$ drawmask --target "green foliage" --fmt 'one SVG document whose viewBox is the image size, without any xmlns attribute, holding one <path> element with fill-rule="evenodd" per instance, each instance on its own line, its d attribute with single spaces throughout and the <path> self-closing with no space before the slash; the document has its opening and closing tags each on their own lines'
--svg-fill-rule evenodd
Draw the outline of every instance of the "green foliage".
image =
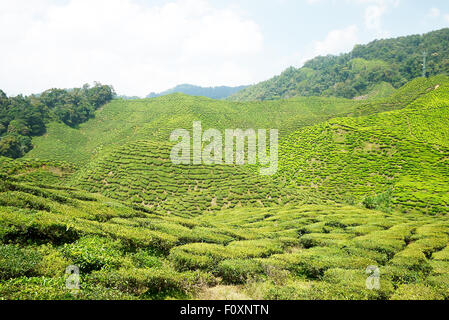
<svg viewBox="0 0 449 320">
<path fill-rule="evenodd" d="M 387 212 L 391 209 L 392 197 L 393 192 L 390 188 L 389 190 L 385 192 L 375 196 L 369 196 L 364 199 L 362 203 L 368 209 L 374 209 L 376 210 L 387 211 Z"/>
<path fill-rule="evenodd" d="M 113 268 L 119 266 L 119 261 L 118 259 L 121 255 L 120 251 L 121 247 L 119 243 L 110 241 L 110 240 L 98 237 L 83 237 L 83 238 L 71 244 L 66 244 L 62 249 L 64 256 L 80 268 L 81 271 L 85 272 L 89 272 L 93 270 L 99 270 L 103 268 Z"/>
<path fill-rule="evenodd" d="M 173 88 L 160 93 L 152 93 L 147 96 L 147 98 L 153 98 L 171 94 L 174 93 L 181 93 L 194 96 L 200 96 L 207 97 L 213 99 L 223 99 L 247 87 L 248 86 L 229 87 L 225 86 L 215 87 L 201 87 L 187 84 L 183 84 L 177 86 Z"/>
<path fill-rule="evenodd" d="M 376 95 L 379 90 L 378 84 L 387 83 L 397 89 L 408 81 L 422 76 L 422 52 L 426 51 L 430 54 L 427 58 L 427 76 L 432 76 L 449 73 L 448 44 L 449 29 L 448 28 L 421 35 L 414 35 L 392 39 L 376 40 L 366 45 L 358 45 L 349 53 L 336 56 L 330 55 L 323 57 L 317 57 L 305 63 L 303 67 L 298 69 L 291 67 L 278 76 L 266 81 L 249 87 L 231 96 L 229 100 L 242 101 L 283 99 L 298 96 L 316 96 L 327 95 L 350 98 L 365 99 Z"/>
<path fill-rule="evenodd" d="M 0 280 L 5 280 L 22 276 L 34 276 L 37 272 L 38 265 L 42 258 L 39 253 L 32 249 L 23 249 L 15 245 L 0 245 Z"/>
<path fill-rule="evenodd" d="M 405 284 L 400 286 L 391 298 L 393 300 L 442 300 L 445 298 L 434 289 L 424 285 L 412 284 Z"/>
<path fill-rule="evenodd" d="M 235 103 L 178 95 L 142 100 L 115 100 L 96 111 L 96 116 L 78 127 L 52 122 L 48 127 L 48 134 L 34 139 L 36 147 L 25 159 L 0 158 L 0 297 L 7 299 L 170 299 L 207 297 L 213 293 L 229 291 L 244 297 L 258 299 L 447 299 L 449 295 L 449 225 L 447 221 L 448 195 L 448 133 L 449 79 L 441 76 L 415 80 L 392 93 L 389 85 L 376 86 L 380 97 L 360 101 L 337 98 L 298 98 L 282 101 Z M 169 158 L 171 146 L 166 140 L 174 127 L 190 129 L 193 120 L 201 120 L 204 128 L 281 128 L 279 174 L 273 178 L 257 175 L 258 166 L 239 166 L 173 165 Z M 375 58 L 355 61 L 354 69 L 380 81 L 389 68 Z M 81 290 L 76 293 L 65 288 L 66 267 L 74 264 L 81 268 Z M 377 266 L 380 271 L 380 290 L 366 289 L 367 266 Z M 9 136 L 27 132 L 22 122 L 14 119 L 12 130 L 0 127 Z M 56 102 L 65 97 L 65 92 L 49 92 Z M 34 156 L 53 161 L 35 160 Z M 0 102 L 8 99 L 0 94 Z"/>
<path fill-rule="evenodd" d="M 31 137 L 36 136 L 40 136 L 46 132 L 46 123 L 53 118 L 57 119 L 70 126 L 75 126 L 86 121 L 93 116 L 94 111 L 111 100 L 115 94 L 111 86 L 103 86 L 97 82 L 91 89 L 87 84 L 82 88 L 76 88 L 71 90 L 55 89 L 48 90 L 38 96 L 23 97 L 22 95 L 15 97 L 8 98 L 4 92 L 0 90 L 0 156 L 15 158 L 19 158 L 23 156 L 32 149 Z"/>
<path fill-rule="evenodd" d="M 223 279 L 225 283 L 229 283 L 234 284 L 244 283 L 250 278 L 263 273 L 263 269 L 260 263 L 254 260 L 235 259 L 237 260 L 225 260 L 219 263 L 216 273 Z"/>
<path fill-rule="evenodd" d="M 448 77 L 437 77 L 427 80 L 414 81 L 401 91 L 402 98 L 393 98 L 408 100 L 409 92 L 426 92 L 419 95 L 401 109 L 359 117 L 347 117 L 335 118 L 324 123 L 304 128 L 289 136 L 281 142 L 279 180 L 290 180 L 300 188 L 326 194 L 326 198 L 341 201 L 351 198 L 354 203 L 362 203 L 368 208 L 386 211 L 397 209 L 409 212 L 414 210 L 434 214 L 446 212 L 449 201 L 447 194 L 449 175 L 447 160 L 449 152 L 446 136 L 449 114 Z"/>
</svg>

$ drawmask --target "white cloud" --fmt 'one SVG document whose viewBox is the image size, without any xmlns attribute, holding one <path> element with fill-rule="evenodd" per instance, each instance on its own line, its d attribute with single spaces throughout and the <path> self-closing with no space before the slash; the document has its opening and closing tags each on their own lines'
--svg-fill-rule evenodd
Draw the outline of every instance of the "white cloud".
<svg viewBox="0 0 449 320">
<path fill-rule="evenodd" d="M 427 17 L 432 18 L 436 18 L 440 17 L 441 13 L 441 11 L 437 8 L 434 7 L 430 9 L 427 15 Z"/>
<path fill-rule="evenodd" d="M 81 85 L 85 82 L 99 81 L 114 85 L 118 92 L 133 95 L 144 95 L 152 91 L 159 91 L 183 82 L 191 82 L 202 85 L 223 84 L 240 84 L 252 82 L 251 73 L 242 61 L 263 51 L 263 37 L 257 24 L 244 16 L 234 8 L 217 9 L 206 0 L 176 0 L 160 6 L 149 6 L 135 0 L 70 0 L 63 2 L 55 0 L 14 1 L 0 0 L 0 42 L 2 46 L 0 53 L 0 68 L 2 72 L 0 87 L 10 94 L 38 92 L 51 87 L 71 87 Z"/>
<path fill-rule="evenodd" d="M 353 25 L 346 28 L 333 30 L 328 33 L 324 40 L 315 42 L 314 49 L 316 55 L 337 54 L 347 51 L 350 51 L 357 42 L 359 37 L 357 36 L 358 30 L 357 26 Z"/>
<path fill-rule="evenodd" d="M 371 31 L 375 32 L 377 37 L 384 37 L 389 35 L 388 31 L 384 30 L 382 22 L 383 16 L 392 8 L 397 8 L 400 4 L 400 0 L 345 0 L 345 4 L 355 5 L 359 5 L 364 7 L 364 23 L 366 28 Z M 334 0 L 306 0 L 309 4 L 313 5 L 313 4 L 329 2 L 335 5 L 341 5 L 342 1 Z"/>
<path fill-rule="evenodd" d="M 338 55 L 338 54 L 351 51 L 355 45 L 359 42 L 358 33 L 358 29 L 356 25 L 352 25 L 342 29 L 337 29 L 330 31 L 322 41 L 317 41 L 313 43 L 307 51 L 300 59 L 301 65 L 307 61 L 317 56 L 324 56 L 329 54 Z"/>
<path fill-rule="evenodd" d="M 446 14 L 445 13 L 444 18 L 449 24 L 449 14 Z"/>
<path fill-rule="evenodd" d="M 347 0 L 361 4 L 368 5 L 365 9 L 364 19 L 366 28 L 375 32 L 377 37 L 385 37 L 389 35 L 388 31 L 384 30 L 382 20 L 384 15 L 392 8 L 399 6 L 400 2 L 399 0 Z"/>
<path fill-rule="evenodd" d="M 372 5 L 368 7 L 367 7 L 365 11 L 365 24 L 368 29 L 371 29 L 376 31 L 376 32 L 380 33 L 382 29 L 381 20 L 382 17 L 386 11 L 386 6 Z"/>
</svg>

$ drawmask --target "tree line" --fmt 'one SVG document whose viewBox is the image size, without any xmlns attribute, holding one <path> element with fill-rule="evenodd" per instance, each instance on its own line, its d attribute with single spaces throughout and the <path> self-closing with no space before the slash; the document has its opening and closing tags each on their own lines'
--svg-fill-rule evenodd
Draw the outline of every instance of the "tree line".
<svg viewBox="0 0 449 320">
<path fill-rule="evenodd" d="M 115 92 L 112 86 L 96 83 L 92 86 L 85 84 L 82 88 L 64 89 L 51 89 L 37 95 L 9 97 L 0 89 L 0 156 L 15 158 L 21 157 L 33 148 L 32 143 L 32 137 L 41 135 L 46 132 L 46 124 L 52 121 L 60 121 L 71 127 L 75 127 L 94 116 L 94 111 L 111 100 L 115 97 Z"/>
<path fill-rule="evenodd" d="M 449 74 L 449 27 L 422 35 L 415 35 L 391 39 L 377 40 L 365 45 L 357 45 L 351 52 L 337 56 L 331 55 L 317 57 L 305 63 L 303 67 L 299 68 L 290 67 L 278 76 L 245 89 L 230 97 L 230 100 L 240 101 L 259 100 L 272 100 L 300 96 L 333 96 L 349 98 L 365 95 L 378 85 L 382 83 L 387 83 L 396 88 L 415 78 L 423 76 L 423 54 L 425 53 L 427 62 L 425 72 L 426 77 L 441 74 Z"/>
</svg>

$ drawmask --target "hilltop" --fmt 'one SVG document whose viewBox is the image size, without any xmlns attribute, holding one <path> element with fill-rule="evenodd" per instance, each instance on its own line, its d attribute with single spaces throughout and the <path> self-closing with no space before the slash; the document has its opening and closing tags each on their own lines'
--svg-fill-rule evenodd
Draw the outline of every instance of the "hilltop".
<svg viewBox="0 0 449 320">
<path fill-rule="evenodd" d="M 175 87 L 171 89 L 158 93 L 152 93 L 147 96 L 147 98 L 153 98 L 171 94 L 174 93 L 183 93 L 189 95 L 196 96 L 200 96 L 207 97 L 213 99 L 224 99 L 248 87 L 249 86 L 242 86 L 232 87 L 226 86 L 208 87 L 204 87 L 187 84 L 183 84 Z"/>
<path fill-rule="evenodd" d="M 389 84 L 383 88 L 390 91 L 403 85 L 407 82 L 422 75 L 423 52 L 427 52 L 426 76 L 431 76 L 449 73 L 449 29 L 443 29 L 422 35 L 415 35 L 391 39 L 377 40 L 365 45 L 357 45 L 350 53 L 334 56 L 317 57 L 305 63 L 303 67 L 299 68 L 290 67 L 280 75 L 268 80 L 249 87 L 228 98 L 233 101 L 267 100 L 282 99 L 298 96 L 333 96 L 349 98 L 362 98 L 366 95 L 378 95 L 380 84 Z"/>
</svg>

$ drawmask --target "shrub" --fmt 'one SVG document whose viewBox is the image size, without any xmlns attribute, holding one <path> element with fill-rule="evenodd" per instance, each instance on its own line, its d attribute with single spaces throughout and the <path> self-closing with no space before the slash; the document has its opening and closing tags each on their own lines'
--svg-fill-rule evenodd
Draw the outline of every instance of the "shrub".
<svg viewBox="0 0 449 320">
<path fill-rule="evenodd" d="M 25 276 L 32 276 L 37 274 L 38 267 L 42 259 L 42 257 L 39 253 L 32 249 L 23 249 L 18 246 L 14 245 L 0 245 L 0 279 L 3 280 Z"/>
<path fill-rule="evenodd" d="M 14 300 L 124 300 L 135 299 L 137 298 L 117 290 L 103 287 L 98 285 L 94 285 L 81 281 L 80 286 L 80 290 L 76 293 L 66 288 L 66 281 L 64 277 L 49 278 L 47 277 L 35 277 L 27 278 L 24 277 L 13 279 L 0 283 L 0 295 L 3 299 Z"/>
<path fill-rule="evenodd" d="M 322 280 L 338 286 L 343 290 L 337 292 L 336 296 L 341 298 L 346 297 L 345 290 L 354 298 L 359 294 L 359 299 L 386 299 L 394 292 L 394 288 L 391 282 L 383 276 L 382 267 L 380 270 L 380 275 L 379 279 L 380 283 L 380 288 L 378 289 L 371 290 L 366 287 L 366 281 L 369 275 L 365 273 L 365 269 L 350 270 L 338 268 L 334 268 L 326 271 Z M 336 287 L 332 289 L 335 291 Z"/>
<path fill-rule="evenodd" d="M 389 212 L 391 208 L 393 193 L 391 189 L 390 189 L 385 192 L 377 195 L 375 196 L 367 196 L 362 202 L 366 209 L 372 209 Z"/>
<path fill-rule="evenodd" d="M 382 268 L 383 277 L 387 278 L 396 285 L 418 283 L 424 280 L 426 276 L 423 272 L 412 270 L 406 267 L 402 266 L 388 265 Z"/>
<path fill-rule="evenodd" d="M 199 272 L 189 272 L 179 273 L 169 268 L 159 269 L 148 269 L 135 268 L 131 269 L 122 269 L 111 271 L 102 270 L 93 272 L 89 277 L 89 282 L 141 297 L 162 298 L 166 296 L 172 296 L 180 298 L 186 298 L 188 294 L 192 293 L 204 285 L 211 285 L 216 284 L 215 279 L 208 274 Z"/>
<path fill-rule="evenodd" d="M 38 271 L 39 275 L 47 277 L 59 277 L 64 275 L 66 271 L 67 266 L 71 264 L 68 260 L 64 258 L 60 250 L 57 249 L 50 245 L 43 245 L 36 250 L 42 255 L 42 259 L 38 266 Z"/>
<path fill-rule="evenodd" d="M 438 252 L 433 253 L 432 258 L 436 260 L 445 261 L 449 261 L 449 247 L 446 247 L 446 248 Z"/>
<path fill-rule="evenodd" d="M 263 297 L 260 299 L 273 300 L 303 300 L 308 299 L 311 286 L 311 282 L 307 282 L 298 280 L 296 281 L 292 281 L 287 284 L 281 286 L 272 284 L 267 287 L 264 291 Z"/>
<path fill-rule="evenodd" d="M 93 236 L 95 237 L 84 237 L 72 244 L 67 244 L 62 248 L 62 252 L 67 259 L 69 259 L 84 272 L 90 272 L 94 270 L 99 270 L 105 267 L 116 267 L 120 264 L 119 259 L 122 255 L 120 242 L 114 241 L 116 242 L 107 239 Z"/>
<path fill-rule="evenodd" d="M 276 255 L 270 258 L 284 260 L 287 264 L 286 268 L 299 276 L 305 276 L 313 279 L 317 279 L 323 276 L 325 271 L 331 268 L 358 269 L 365 269 L 367 266 L 376 264 L 376 262 L 368 258 L 355 256 L 351 256 L 341 249 L 326 247 L 315 247 L 310 249 L 304 250 L 291 254 Z"/>
<path fill-rule="evenodd" d="M 139 249 L 133 256 L 132 254 L 132 259 L 137 268 L 157 268 L 162 267 L 162 262 L 159 257 L 155 256 L 155 254 L 150 250 Z"/>
<path fill-rule="evenodd" d="M 413 271 L 420 272 L 424 274 L 428 274 L 431 272 L 432 268 L 425 256 L 423 252 L 419 250 L 411 248 L 407 248 L 400 252 L 394 256 L 394 258 L 389 263 L 395 266 L 406 268 Z"/>
<path fill-rule="evenodd" d="M 437 290 L 439 294 L 443 295 L 446 300 L 449 299 L 449 273 L 444 273 L 446 274 L 443 274 L 431 276 L 426 281 L 429 286 Z"/>
<path fill-rule="evenodd" d="M 251 277 L 262 274 L 264 270 L 263 269 L 260 263 L 253 260 L 236 259 L 234 260 L 225 260 L 219 263 L 215 272 L 219 277 L 220 275 L 225 283 L 232 284 L 239 284 L 244 283 Z"/>
<path fill-rule="evenodd" d="M 321 233 L 311 233 L 303 235 L 299 240 L 299 243 L 305 248 L 309 248 L 317 246 L 340 246 L 344 245 L 351 236 L 350 234 L 330 233 L 323 234 Z"/>
<path fill-rule="evenodd" d="M 405 284 L 400 286 L 395 292 L 391 298 L 391 300 L 443 300 L 444 298 L 438 291 L 425 285 L 419 284 Z"/>
</svg>

